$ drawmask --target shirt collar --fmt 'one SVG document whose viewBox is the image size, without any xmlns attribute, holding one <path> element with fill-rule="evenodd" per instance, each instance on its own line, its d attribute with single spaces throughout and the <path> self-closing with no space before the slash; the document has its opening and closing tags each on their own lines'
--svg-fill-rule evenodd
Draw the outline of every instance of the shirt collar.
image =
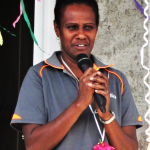
<svg viewBox="0 0 150 150">
<path fill-rule="evenodd" d="M 58 56 L 56 55 L 61 53 L 61 51 L 57 51 L 53 53 L 51 57 L 45 60 L 45 63 L 49 65 L 54 68 L 59 69 L 64 69 L 64 67 L 59 61 L 57 57 Z M 113 64 L 111 65 L 106 65 L 100 62 L 95 56 L 91 54 L 91 57 L 93 61 L 94 62 L 93 67 L 95 70 L 98 70 L 102 68 L 108 68 L 113 66 Z"/>
<path fill-rule="evenodd" d="M 64 69 L 64 67 L 59 61 L 57 57 L 57 54 L 61 53 L 61 51 L 57 51 L 53 53 L 51 57 L 45 60 L 44 62 L 54 68 L 59 69 Z"/>
<path fill-rule="evenodd" d="M 93 61 L 93 67 L 96 71 L 97 70 L 105 68 L 108 68 L 113 66 L 113 64 L 109 65 L 106 65 L 99 61 L 98 58 L 97 58 L 93 55 L 91 53 L 91 57 Z"/>
</svg>

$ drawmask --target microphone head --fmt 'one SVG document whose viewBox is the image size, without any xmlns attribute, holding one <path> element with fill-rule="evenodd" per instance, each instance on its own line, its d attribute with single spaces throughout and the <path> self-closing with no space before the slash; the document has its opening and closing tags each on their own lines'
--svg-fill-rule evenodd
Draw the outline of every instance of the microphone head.
<svg viewBox="0 0 150 150">
<path fill-rule="evenodd" d="M 82 53 L 80 55 L 79 53 L 76 57 L 76 60 L 79 68 L 80 68 L 82 72 L 84 72 L 90 67 L 92 67 L 92 64 L 90 60 L 86 54 Z"/>
<path fill-rule="evenodd" d="M 76 57 L 77 64 L 78 62 L 79 61 L 83 58 L 88 58 L 89 59 L 87 55 L 84 53 L 80 53 L 82 54 L 78 54 Z"/>
</svg>

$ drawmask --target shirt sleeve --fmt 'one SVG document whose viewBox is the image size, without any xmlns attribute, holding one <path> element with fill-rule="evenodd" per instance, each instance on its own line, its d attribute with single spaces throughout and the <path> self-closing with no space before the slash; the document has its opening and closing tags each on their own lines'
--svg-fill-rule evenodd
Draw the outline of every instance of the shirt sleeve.
<svg viewBox="0 0 150 150">
<path fill-rule="evenodd" d="M 33 67 L 31 67 L 28 72 L 22 84 L 22 86 L 19 95 L 18 100 L 15 111 L 12 118 L 11 122 L 11 126 L 15 129 L 19 131 L 21 131 L 21 129 L 19 126 L 20 123 L 24 123 L 39 124 L 45 124 L 46 122 L 46 117 L 44 101 L 43 97 L 43 93 L 42 80 L 38 73 L 36 71 L 35 72 Z"/>
<path fill-rule="evenodd" d="M 124 88 L 122 98 L 122 125 L 120 126 L 136 125 L 136 128 L 138 128 L 142 126 L 143 125 L 141 117 L 139 114 L 134 101 L 133 98 L 130 88 L 129 84 L 125 76 L 123 74 L 123 80 Z"/>
</svg>

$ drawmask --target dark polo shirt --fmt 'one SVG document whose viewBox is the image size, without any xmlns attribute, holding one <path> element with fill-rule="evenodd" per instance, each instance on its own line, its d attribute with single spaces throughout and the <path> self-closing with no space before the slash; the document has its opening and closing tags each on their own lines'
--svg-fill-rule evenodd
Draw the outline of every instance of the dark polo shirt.
<svg viewBox="0 0 150 150">
<path fill-rule="evenodd" d="M 53 54 L 50 58 L 30 68 L 24 80 L 20 91 L 17 105 L 11 122 L 11 126 L 17 130 L 21 131 L 18 125 L 19 123 L 40 124 L 45 124 L 53 120 L 57 117 L 76 100 L 78 93 L 78 85 L 77 81 L 73 78 L 71 74 L 65 70 L 58 60 L 56 54 L 62 53 L 58 51 Z M 110 105 L 110 110 L 114 111 L 116 115 L 116 120 L 120 126 L 125 126 L 134 125 L 138 127 L 142 126 L 142 121 L 140 117 L 134 102 L 127 79 L 121 72 L 108 66 L 101 63 L 98 59 L 91 55 L 94 63 L 93 67 L 98 70 L 102 71 L 105 75 L 109 76 Z M 88 107 L 80 116 L 76 122 L 64 138 L 54 149 L 59 150 L 80 150 L 78 149 L 87 150 L 92 150 L 94 145 L 98 143 L 100 136 L 94 120 L 93 115 Z M 99 120 L 99 124 L 102 130 L 103 129 L 103 125 Z M 95 111 L 95 105 L 92 102 L 92 106 Z M 107 141 L 107 137 L 105 135 L 105 141 Z"/>
</svg>

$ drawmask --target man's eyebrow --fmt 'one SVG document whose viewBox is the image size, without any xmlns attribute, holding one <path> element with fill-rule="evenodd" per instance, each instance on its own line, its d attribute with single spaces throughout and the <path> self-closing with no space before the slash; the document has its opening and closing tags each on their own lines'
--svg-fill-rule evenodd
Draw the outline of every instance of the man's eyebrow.
<svg viewBox="0 0 150 150">
<path fill-rule="evenodd" d="M 64 24 L 67 25 L 78 25 L 78 23 L 66 23 L 68 24 Z M 84 23 L 83 25 L 89 24 L 93 25 L 97 25 L 94 23 Z"/>
<path fill-rule="evenodd" d="M 96 25 L 96 23 L 84 23 L 87 24 Z"/>
<path fill-rule="evenodd" d="M 68 23 L 65 25 L 79 25 L 76 23 Z"/>
</svg>

